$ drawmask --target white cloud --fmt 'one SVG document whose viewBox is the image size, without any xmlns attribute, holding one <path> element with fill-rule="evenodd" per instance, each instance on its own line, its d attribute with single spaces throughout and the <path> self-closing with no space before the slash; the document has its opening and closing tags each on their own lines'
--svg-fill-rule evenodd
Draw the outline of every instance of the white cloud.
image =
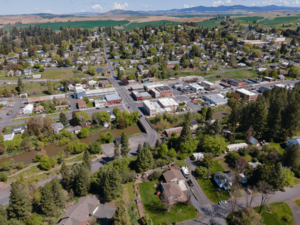
<svg viewBox="0 0 300 225">
<path fill-rule="evenodd" d="M 218 5 L 222 5 L 225 3 L 220 0 L 219 1 L 213 2 L 212 6 L 215 7 L 220 6 Z"/>
<path fill-rule="evenodd" d="M 151 8 L 153 6 L 151 5 L 142 5 L 142 7 L 147 8 Z"/>
<path fill-rule="evenodd" d="M 127 8 L 128 8 L 128 4 L 126 3 L 122 4 L 120 3 L 116 3 L 116 1 L 112 7 L 114 9 L 118 9 L 123 10 Z"/>
<path fill-rule="evenodd" d="M 286 1 L 282 2 L 286 5 L 289 5 L 290 3 Z"/>
<path fill-rule="evenodd" d="M 45 13 L 52 13 L 52 11 L 48 9 L 49 10 L 42 11 Z"/>
<path fill-rule="evenodd" d="M 231 2 L 231 0 L 226 0 L 225 2 L 228 4 L 232 3 Z"/>
<path fill-rule="evenodd" d="M 92 10 L 94 11 L 98 11 L 103 10 L 103 6 L 102 8 L 100 4 L 96 4 L 92 6 Z"/>
<path fill-rule="evenodd" d="M 189 8 L 194 7 L 194 5 L 190 5 L 184 4 L 184 8 Z M 192 3 L 192 2 L 191 1 L 191 3 Z"/>
<path fill-rule="evenodd" d="M 296 1 L 291 4 L 298 5 L 300 4 L 300 1 L 296 0 L 294 0 Z"/>
</svg>

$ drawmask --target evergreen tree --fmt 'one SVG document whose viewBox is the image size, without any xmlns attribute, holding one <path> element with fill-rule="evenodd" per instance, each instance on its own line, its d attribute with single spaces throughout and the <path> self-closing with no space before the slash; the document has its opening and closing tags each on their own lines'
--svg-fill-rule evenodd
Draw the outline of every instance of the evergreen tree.
<svg viewBox="0 0 300 225">
<path fill-rule="evenodd" d="M 79 170 L 78 176 L 77 176 L 75 184 L 75 192 L 77 196 L 86 196 L 88 194 L 90 186 L 90 174 L 88 170 L 85 166 L 81 166 Z"/>
<path fill-rule="evenodd" d="M 60 120 L 60 122 L 64 125 L 68 124 L 69 122 L 69 121 L 65 113 L 61 112 L 59 116 Z"/>
<path fill-rule="evenodd" d="M 138 153 L 137 158 L 137 162 L 136 160 L 137 165 L 137 169 L 139 172 L 143 172 L 153 168 L 154 160 L 153 161 L 153 156 L 151 152 L 149 146 L 145 147 Z"/>
<path fill-rule="evenodd" d="M 137 153 L 140 154 L 138 153 L 142 151 L 142 145 L 140 143 L 138 146 Z"/>
<path fill-rule="evenodd" d="M 121 154 L 123 157 L 127 157 L 128 154 L 130 150 L 129 145 L 129 141 L 127 136 L 125 132 L 122 132 L 121 137 Z"/>
<path fill-rule="evenodd" d="M 183 127 L 182 131 L 179 138 L 180 144 L 182 143 L 186 143 L 192 139 L 192 132 L 190 126 L 191 128 L 191 118 L 192 116 L 190 112 L 188 112 L 186 116 L 186 117 Z"/>
<path fill-rule="evenodd" d="M 286 177 L 282 166 L 281 163 L 278 162 L 275 167 L 275 170 L 273 170 L 274 175 L 273 175 L 271 179 L 271 183 L 274 189 L 277 190 L 283 190 L 283 189 L 285 185 L 285 179 Z"/>
<path fill-rule="evenodd" d="M 41 201 L 40 201 L 42 205 L 42 210 L 46 216 L 54 216 L 57 210 L 57 208 L 54 202 L 54 199 L 53 194 L 51 189 L 51 185 L 45 185 L 45 186 L 41 188 Z"/>
<path fill-rule="evenodd" d="M 300 155 L 299 146 L 294 144 L 295 143 L 291 143 L 285 150 L 283 154 L 283 161 L 285 166 L 290 167 L 293 169 L 296 169 L 300 164 Z"/>
<path fill-rule="evenodd" d="M 124 201 L 125 200 L 120 200 L 117 205 L 117 208 L 115 213 L 113 217 L 112 218 L 112 224 L 115 225 L 131 225 L 129 218 L 128 212 L 127 211 L 127 207 Z"/>
<path fill-rule="evenodd" d="M 211 107 L 209 107 L 206 114 L 206 120 L 209 121 L 213 120 L 213 116 Z"/>
<path fill-rule="evenodd" d="M 53 88 L 52 83 L 50 79 L 48 79 L 47 82 L 48 90 L 48 92 L 51 96 L 53 93 Z"/>
<path fill-rule="evenodd" d="M 20 94 L 22 93 L 24 86 L 22 82 L 21 78 L 18 78 L 18 90 Z"/>
<path fill-rule="evenodd" d="M 0 205 L 0 224 L 3 225 L 7 225 L 8 223 L 7 217 L 7 213 L 6 208 L 2 205 Z"/>
<path fill-rule="evenodd" d="M 62 164 L 60 172 L 62 176 L 62 180 L 61 180 L 65 188 L 68 190 L 70 189 L 70 181 L 71 177 L 70 172 L 66 164 L 65 163 L 64 161 L 63 164 Z"/>
<path fill-rule="evenodd" d="M 160 145 L 160 143 L 159 139 L 157 139 L 155 145 L 155 149 L 158 149 Z"/>
<path fill-rule="evenodd" d="M 10 219 L 14 218 L 22 221 L 26 221 L 30 216 L 31 210 L 31 204 L 29 199 L 25 192 L 20 185 L 16 183 L 12 183 L 11 186 L 10 195 L 9 200 L 10 200 L 9 204 L 7 208 L 7 212 L 8 216 Z"/>
<path fill-rule="evenodd" d="M 88 169 L 90 171 L 91 171 L 92 163 L 91 157 L 89 151 L 86 149 L 83 155 L 83 166 L 87 167 L 85 168 Z"/>
<path fill-rule="evenodd" d="M 257 138 L 261 138 L 264 133 L 266 128 L 267 122 L 268 111 L 266 103 L 264 99 L 265 98 L 258 98 L 258 100 L 254 103 L 252 105 L 252 118 L 251 122 L 253 123 L 253 127 L 256 132 L 257 136 Z"/>
<path fill-rule="evenodd" d="M 114 158 L 116 159 L 120 157 L 120 145 L 118 141 L 115 142 L 114 153 Z"/>
<path fill-rule="evenodd" d="M 223 126 L 220 119 L 216 119 L 216 120 L 213 124 L 213 128 L 215 132 L 215 134 L 220 134 L 220 133 L 222 130 Z"/>
<path fill-rule="evenodd" d="M 120 196 L 120 192 L 122 188 L 121 183 L 121 179 L 118 171 L 114 168 L 108 168 L 108 169 L 103 178 L 103 188 L 102 186 L 103 193 L 105 200 L 109 202 L 115 199 Z"/>
<path fill-rule="evenodd" d="M 50 183 L 52 188 L 52 193 L 55 205 L 60 208 L 64 207 L 66 200 L 66 195 L 65 197 L 64 191 L 57 177 L 53 179 L 52 179 Z"/>
</svg>

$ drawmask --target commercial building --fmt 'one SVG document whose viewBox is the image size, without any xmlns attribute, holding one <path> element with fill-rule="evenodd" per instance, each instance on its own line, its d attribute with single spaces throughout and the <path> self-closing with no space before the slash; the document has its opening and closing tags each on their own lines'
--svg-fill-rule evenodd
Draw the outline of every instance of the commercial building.
<svg viewBox="0 0 300 225">
<path fill-rule="evenodd" d="M 208 81 L 205 81 L 201 82 L 201 85 L 207 90 L 215 90 L 215 85 L 212 83 Z"/>
<path fill-rule="evenodd" d="M 107 104 L 110 105 L 117 104 L 121 104 L 122 102 L 122 98 L 117 94 L 112 94 L 110 95 L 106 95 L 105 97 L 107 101 Z"/>
<path fill-rule="evenodd" d="M 192 83 L 188 85 L 191 90 L 196 91 L 194 92 L 200 91 L 204 89 L 205 88 L 201 86 L 196 83 Z"/>
<path fill-rule="evenodd" d="M 148 90 L 153 89 L 157 87 L 161 87 L 164 86 L 164 85 L 160 83 L 156 83 L 154 84 L 144 85 L 145 90 Z"/>
<path fill-rule="evenodd" d="M 246 82 L 241 80 L 233 79 L 234 80 L 229 80 L 228 83 L 234 86 L 241 87 L 242 88 L 246 87 L 247 83 Z"/>
<path fill-rule="evenodd" d="M 141 80 L 143 84 L 144 83 L 150 83 L 157 82 L 157 79 L 154 77 L 150 77 L 152 78 L 146 78 Z"/>
<path fill-rule="evenodd" d="M 154 88 L 152 89 L 150 89 L 149 92 L 152 96 L 154 98 L 160 98 L 160 92 L 158 91 Z"/>
<path fill-rule="evenodd" d="M 161 106 L 169 113 L 174 112 L 179 106 L 179 104 L 172 98 L 161 98 L 163 99 L 159 99 L 158 101 Z"/>
<path fill-rule="evenodd" d="M 79 99 L 77 103 L 78 109 L 83 109 L 87 108 L 86 102 L 84 100 L 80 99 L 80 101 Z"/>
<path fill-rule="evenodd" d="M 31 114 L 33 110 L 34 107 L 33 104 L 30 104 L 26 105 L 23 109 L 23 114 Z"/>
<path fill-rule="evenodd" d="M 136 91 L 132 91 L 132 94 L 134 98 L 138 101 L 148 100 L 151 99 L 151 95 L 147 92 L 142 92 L 140 93 Z"/>
<path fill-rule="evenodd" d="M 170 87 L 166 86 L 160 86 L 162 87 L 158 87 L 154 88 L 159 92 L 160 92 L 160 97 L 172 97 L 173 93 L 172 89 Z"/>
<path fill-rule="evenodd" d="M 262 46 L 267 45 L 271 42 L 268 41 L 256 40 L 241 40 L 239 43 L 243 45 L 246 44 L 251 44 L 257 46 Z"/>
<path fill-rule="evenodd" d="M 228 98 L 227 98 L 224 96 L 220 94 L 213 94 L 211 95 L 204 95 L 203 97 L 206 101 L 207 102 L 211 104 L 214 104 L 218 106 L 220 105 L 224 105 L 228 103 Z"/>
<path fill-rule="evenodd" d="M 273 82 L 275 81 L 275 79 L 271 77 L 263 77 L 263 79 L 264 81 Z"/>
<path fill-rule="evenodd" d="M 138 85 L 130 85 L 129 90 L 134 91 L 141 91 L 145 90 L 144 87 L 144 85 L 136 84 Z"/>
<path fill-rule="evenodd" d="M 174 65 L 178 65 L 181 63 L 178 61 L 168 61 L 167 67 L 169 68 L 173 68 L 176 66 Z"/>
<path fill-rule="evenodd" d="M 178 89 L 179 88 L 184 86 L 181 84 L 174 84 L 173 87 L 174 89 Z"/>
<path fill-rule="evenodd" d="M 246 96 L 249 101 L 252 101 L 257 99 L 258 95 L 245 89 L 238 89 L 237 88 L 236 93 L 240 94 L 241 97 Z"/>
<path fill-rule="evenodd" d="M 116 89 L 114 88 L 106 88 L 102 89 L 88 90 L 90 89 L 85 90 L 82 86 L 81 84 L 76 84 L 74 94 L 74 98 L 81 99 L 85 98 L 86 97 L 103 97 L 107 95 L 111 95 L 116 94 Z"/>
<path fill-rule="evenodd" d="M 36 103 L 37 103 L 45 101 L 53 100 L 54 98 L 58 100 L 61 99 L 65 99 L 65 94 L 58 94 L 58 95 L 42 96 L 38 97 L 34 97 L 28 98 L 27 103 L 31 104 Z"/>
<path fill-rule="evenodd" d="M 143 108 L 146 113 L 151 117 L 153 117 L 157 115 L 158 114 L 166 112 L 166 110 L 157 102 L 152 102 L 148 100 L 144 100 L 146 101 L 143 101 Z"/>
</svg>

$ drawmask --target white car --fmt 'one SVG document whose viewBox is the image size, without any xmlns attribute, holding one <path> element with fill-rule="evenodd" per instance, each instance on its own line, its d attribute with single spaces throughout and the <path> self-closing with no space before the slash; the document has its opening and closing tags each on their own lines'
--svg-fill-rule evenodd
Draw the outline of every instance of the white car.
<svg viewBox="0 0 300 225">
<path fill-rule="evenodd" d="M 227 201 L 220 201 L 218 204 L 220 205 L 227 204 Z"/>
</svg>

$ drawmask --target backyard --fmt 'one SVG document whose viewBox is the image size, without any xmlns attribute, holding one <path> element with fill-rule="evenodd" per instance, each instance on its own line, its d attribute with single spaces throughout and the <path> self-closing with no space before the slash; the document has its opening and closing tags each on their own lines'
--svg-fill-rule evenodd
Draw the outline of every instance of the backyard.
<svg viewBox="0 0 300 225">
<path fill-rule="evenodd" d="M 229 71 L 215 75 L 214 75 L 207 77 L 207 80 L 211 80 L 209 81 L 215 80 L 219 80 L 225 78 L 239 79 L 252 78 L 257 78 L 258 76 L 257 71 L 253 70 L 245 69 L 238 69 L 230 71 Z"/>
<path fill-rule="evenodd" d="M 171 211 L 167 212 L 164 205 L 156 194 L 157 190 L 154 186 L 155 183 L 158 183 L 158 180 L 140 183 L 139 184 L 139 190 L 141 197 L 145 210 L 149 215 L 152 220 L 154 225 L 162 224 L 166 224 L 177 223 L 193 219 L 197 217 L 197 210 L 192 205 L 188 207 L 186 203 L 178 203 L 172 206 Z"/>
<path fill-rule="evenodd" d="M 70 69 L 64 69 L 60 70 L 45 70 L 43 77 L 43 78 L 48 79 L 57 79 L 72 78 L 73 76 L 73 71 Z"/>
</svg>

